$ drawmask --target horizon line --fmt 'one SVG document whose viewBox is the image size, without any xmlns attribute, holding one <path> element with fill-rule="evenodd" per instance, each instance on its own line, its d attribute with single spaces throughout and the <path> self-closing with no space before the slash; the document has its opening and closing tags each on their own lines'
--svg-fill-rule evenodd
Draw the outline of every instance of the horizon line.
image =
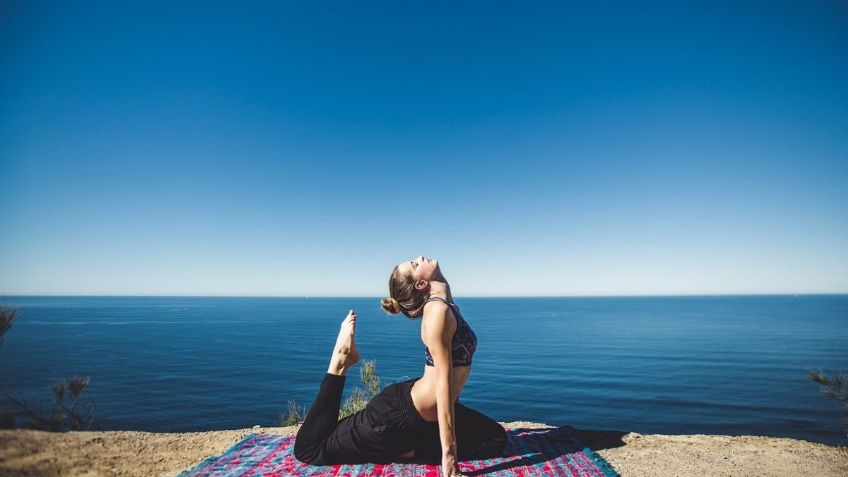
<svg viewBox="0 0 848 477">
<path fill-rule="evenodd" d="M 605 298 L 676 297 L 711 297 L 734 296 L 835 296 L 848 295 L 848 290 L 838 292 L 812 292 L 794 293 L 790 292 L 772 293 L 695 293 L 673 294 L 639 294 L 583 295 L 456 295 L 461 298 Z M 375 295 L 238 295 L 170 294 L 72 294 L 67 293 L 51 294 L 10 294 L 0 293 L 0 298 L 13 297 L 59 297 L 124 298 L 299 298 L 303 299 L 320 298 L 384 298 L 384 296 Z"/>
</svg>

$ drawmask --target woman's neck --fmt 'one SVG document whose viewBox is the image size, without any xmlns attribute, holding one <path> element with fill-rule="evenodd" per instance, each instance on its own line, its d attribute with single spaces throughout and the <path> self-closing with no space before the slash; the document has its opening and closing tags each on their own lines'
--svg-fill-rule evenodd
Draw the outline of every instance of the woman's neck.
<svg viewBox="0 0 848 477">
<path fill-rule="evenodd" d="M 447 282 L 430 281 L 430 297 L 438 297 L 444 299 L 448 302 L 453 304 L 453 301 L 451 293 L 450 288 Z"/>
</svg>

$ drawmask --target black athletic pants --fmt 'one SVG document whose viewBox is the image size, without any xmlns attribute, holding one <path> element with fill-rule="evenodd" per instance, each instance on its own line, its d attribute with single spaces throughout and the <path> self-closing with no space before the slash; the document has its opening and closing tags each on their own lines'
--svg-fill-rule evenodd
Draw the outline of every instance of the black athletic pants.
<svg viewBox="0 0 848 477">
<path fill-rule="evenodd" d="M 441 447 L 438 422 L 426 422 L 412 403 L 411 388 L 417 378 L 389 385 L 369 401 L 365 409 L 340 421 L 338 417 L 345 377 L 327 373 L 320 386 L 318 394 L 297 435 L 294 448 L 295 457 L 302 462 L 319 465 L 374 462 L 381 463 L 404 461 L 420 463 L 441 464 Z M 454 405 L 455 434 L 457 441 L 458 460 L 482 459 L 500 456 L 506 444 L 506 432 L 502 426 L 487 416 L 456 401 Z M 402 460 L 397 457 L 414 449 L 415 458 Z"/>
</svg>

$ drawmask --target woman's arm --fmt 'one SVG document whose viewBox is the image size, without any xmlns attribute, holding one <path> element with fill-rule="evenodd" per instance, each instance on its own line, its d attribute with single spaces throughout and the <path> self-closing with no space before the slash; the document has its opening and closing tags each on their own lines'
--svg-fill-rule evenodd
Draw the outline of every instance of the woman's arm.
<svg viewBox="0 0 848 477">
<path fill-rule="evenodd" d="M 434 302 L 429 305 L 423 319 L 424 333 L 428 348 L 432 357 L 436 373 L 436 400 L 442 453 L 443 469 L 443 475 L 447 476 L 454 475 L 458 469 L 456 465 L 457 452 L 454 422 L 454 408 L 452 398 L 452 361 L 451 340 L 457 325 L 448 319 L 447 312 L 448 308 L 446 304 L 438 302 Z"/>
</svg>

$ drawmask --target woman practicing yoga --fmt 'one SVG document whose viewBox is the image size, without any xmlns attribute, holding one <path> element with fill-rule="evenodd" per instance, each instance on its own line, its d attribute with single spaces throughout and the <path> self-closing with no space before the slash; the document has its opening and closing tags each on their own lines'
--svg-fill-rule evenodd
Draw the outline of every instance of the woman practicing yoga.
<svg viewBox="0 0 848 477">
<path fill-rule="evenodd" d="M 409 318 L 421 318 L 421 337 L 425 345 L 425 363 L 423 376 L 389 385 L 369 401 L 364 410 L 339 421 L 338 416 L 346 374 L 360 359 L 355 343 L 356 314 L 352 309 L 343 321 L 327 370 L 316 397 L 296 437 L 294 453 L 299 461 L 320 465 L 375 462 L 410 462 L 441 464 L 443 477 L 460 476 L 456 462 L 460 460 L 492 458 L 500 455 L 506 443 L 506 431 L 496 421 L 458 402 L 461 391 L 470 373 L 472 356 L 476 349 L 477 338 L 453 302 L 449 286 L 435 259 L 419 258 L 398 264 L 391 273 L 389 284 L 390 297 L 381 301 L 382 308 L 393 315 L 401 312 Z"/>
</svg>

